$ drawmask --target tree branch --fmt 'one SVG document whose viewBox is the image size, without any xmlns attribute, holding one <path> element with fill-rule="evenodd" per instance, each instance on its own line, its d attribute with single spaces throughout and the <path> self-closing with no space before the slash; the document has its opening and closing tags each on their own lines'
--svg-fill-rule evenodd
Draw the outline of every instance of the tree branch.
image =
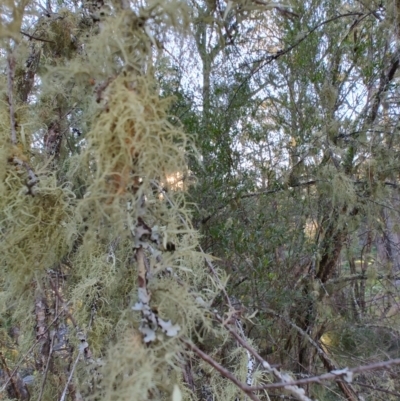
<svg viewBox="0 0 400 401">
<path fill-rule="evenodd" d="M 217 314 L 214 314 L 215 318 L 222 324 L 239 343 L 244 348 L 252 354 L 261 364 L 266 371 L 271 374 L 284 385 L 280 387 L 285 387 L 285 390 L 298 400 L 303 401 L 311 401 L 305 394 L 304 389 L 300 388 L 287 381 L 290 380 L 290 376 L 280 372 L 275 368 L 270 365 L 267 361 L 263 359 L 259 353 L 252 347 L 234 330 L 228 325 L 224 324 L 222 317 Z"/>
<path fill-rule="evenodd" d="M 207 354 L 202 351 L 195 345 L 187 340 L 183 339 L 181 340 L 194 352 L 202 359 L 220 373 L 224 377 L 231 381 L 233 383 L 247 395 L 251 399 L 254 401 L 260 401 L 258 397 L 254 395 L 250 387 L 245 384 L 241 382 L 229 371 L 213 359 Z"/>
<path fill-rule="evenodd" d="M 15 68 L 16 62 L 15 58 L 12 53 L 8 55 L 7 62 L 8 69 L 7 73 L 8 93 L 8 99 L 10 119 L 11 138 L 11 142 L 13 145 L 17 145 L 16 123 L 15 116 L 13 96 L 13 91 L 15 72 Z"/>
<path fill-rule="evenodd" d="M 240 90 L 251 77 L 258 72 L 267 65 L 276 60 L 282 56 L 288 53 L 300 44 L 314 32 L 322 26 L 335 21 L 341 18 L 352 16 L 365 16 L 365 13 L 355 12 L 350 12 L 352 13 L 340 14 L 327 20 L 323 21 L 312 28 L 302 37 L 293 44 L 284 49 L 281 50 L 274 54 L 270 55 L 263 59 L 257 61 L 257 63 L 261 63 L 257 67 L 252 69 L 249 76 L 240 84 L 230 101 L 228 105 L 227 110 L 229 110 L 236 96 Z M 372 11 L 366 15 L 372 14 Z"/>
<path fill-rule="evenodd" d="M 269 313 L 281 319 L 287 324 L 293 328 L 315 348 L 319 357 L 322 361 L 325 367 L 331 371 L 342 372 L 343 370 L 339 370 L 334 362 L 326 353 L 318 343 L 306 332 L 300 327 L 294 323 L 289 319 L 268 308 L 263 309 L 268 313 Z M 350 384 L 351 380 L 344 382 L 338 382 L 338 386 L 348 399 L 351 400 L 358 399 L 352 385 Z"/>
<path fill-rule="evenodd" d="M 75 371 L 77 364 L 82 353 L 82 351 L 80 350 L 72 368 L 69 376 L 64 388 L 63 392 L 61 396 L 60 401 L 65 401 L 65 400 L 67 393 L 68 387 L 72 379 L 74 371 Z"/>
<path fill-rule="evenodd" d="M 35 40 L 49 43 L 55 43 L 54 41 L 41 38 L 31 35 L 23 31 L 20 31 L 21 34 L 27 37 L 31 40 Z"/>
<path fill-rule="evenodd" d="M 346 368 L 340 370 L 336 370 L 322 375 L 293 381 L 289 384 L 296 385 L 300 385 L 314 383 L 319 383 L 326 380 L 332 380 L 340 378 L 346 378 L 350 383 L 353 374 L 382 369 L 386 369 L 391 366 L 396 365 L 400 365 L 400 358 L 382 362 L 372 363 L 374 364 L 365 365 L 350 369 Z M 271 384 L 251 387 L 251 390 L 256 391 L 266 390 L 267 389 L 280 388 L 284 387 L 287 383 L 273 383 Z"/>
</svg>

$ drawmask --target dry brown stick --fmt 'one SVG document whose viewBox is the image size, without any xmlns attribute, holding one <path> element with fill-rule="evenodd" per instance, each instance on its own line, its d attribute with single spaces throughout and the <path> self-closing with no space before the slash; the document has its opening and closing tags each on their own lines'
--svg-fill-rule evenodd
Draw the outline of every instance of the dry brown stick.
<svg viewBox="0 0 400 401">
<path fill-rule="evenodd" d="M 374 363 L 375 364 L 365 365 L 350 369 L 347 368 L 339 370 L 335 372 L 331 372 L 318 376 L 287 382 L 283 382 L 251 387 L 247 388 L 256 391 L 293 386 L 312 383 L 318 383 L 322 381 L 336 379 L 342 377 L 348 377 L 353 374 L 373 370 L 385 369 L 390 366 L 400 364 L 400 358 L 386 361 Z M 265 368 L 270 365 L 257 353 L 257 351 L 253 348 L 234 330 L 228 325 L 224 325 L 224 326 L 236 340 L 256 358 L 262 365 Z M 270 367 L 265 370 L 270 371 L 270 373 L 281 373 Z M 215 314 L 216 319 L 221 323 L 223 323 L 223 319 L 219 315 Z M 350 384 L 347 381 L 346 384 Z"/>
<path fill-rule="evenodd" d="M 15 68 L 16 62 L 15 58 L 11 52 L 7 59 L 8 69 L 7 73 L 8 89 L 8 98 L 9 108 L 11 131 L 11 142 L 14 146 L 17 144 L 16 125 L 13 96 L 13 91 L 15 72 Z"/>
<path fill-rule="evenodd" d="M 194 344 L 187 340 L 183 339 L 182 341 L 194 352 L 202 359 L 220 373 L 224 377 L 231 381 L 233 383 L 240 389 L 250 398 L 254 401 L 260 401 L 258 397 L 253 393 L 250 387 L 240 381 L 229 371 L 217 362 L 207 354 L 202 351 Z"/>
<path fill-rule="evenodd" d="M 265 385 L 250 387 L 253 391 L 258 391 L 263 390 L 283 387 L 288 384 L 293 385 L 299 385 L 313 383 L 318 383 L 322 381 L 335 379 L 352 376 L 354 374 L 374 370 L 385 369 L 393 365 L 400 365 L 400 358 L 396 359 L 374 363 L 369 365 L 365 365 L 354 368 L 349 369 L 347 368 L 333 372 L 326 373 L 322 375 L 303 379 L 295 380 L 289 383 L 274 383 Z"/>
<path fill-rule="evenodd" d="M 357 382 L 356 384 L 359 386 L 371 389 L 388 394 L 392 395 L 397 396 L 400 401 L 400 393 L 384 389 L 380 387 L 376 386 L 368 385 L 363 383 Z"/>
</svg>

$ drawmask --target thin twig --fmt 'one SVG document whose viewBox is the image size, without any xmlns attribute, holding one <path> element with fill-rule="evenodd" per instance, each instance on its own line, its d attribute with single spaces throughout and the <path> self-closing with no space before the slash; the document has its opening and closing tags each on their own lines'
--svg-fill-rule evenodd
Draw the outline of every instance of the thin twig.
<svg viewBox="0 0 400 401">
<path fill-rule="evenodd" d="M 356 384 L 359 386 L 368 388 L 381 392 L 392 395 L 397 396 L 399 400 L 400 398 L 400 394 L 399 392 L 395 392 L 388 390 L 384 389 L 380 387 L 369 385 L 362 383 L 357 382 Z"/>
<path fill-rule="evenodd" d="M 74 371 L 76 367 L 80 357 L 82 353 L 82 351 L 80 350 L 72 368 L 69 376 L 62 394 L 60 400 L 61 401 L 65 401 L 66 396 L 68 388 L 69 385 L 72 379 Z"/>
<path fill-rule="evenodd" d="M 308 333 L 285 316 L 279 314 L 273 310 L 266 308 L 263 310 L 283 320 L 287 324 L 293 328 L 315 348 L 319 357 L 322 361 L 327 370 L 336 372 L 340 371 L 336 364 L 327 354 L 323 349 L 318 342 L 313 339 Z M 346 382 L 340 381 L 337 382 L 338 386 L 345 395 L 349 400 L 358 400 L 356 393 L 351 383 L 351 380 Z"/>
<path fill-rule="evenodd" d="M 52 288 L 52 289 L 56 295 L 59 300 L 61 301 L 62 305 L 66 305 L 67 304 L 60 293 L 59 292 L 57 287 L 54 283 L 50 277 L 49 280 L 50 284 Z M 69 311 L 67 309 L 66 312 L 66 317 L 70 319 L 74 327 L 77 328 L 78 326 L 76 321 Z"/>
<path fill-rule="evenodd" d="M 386 361 L 374 363 L 369 365 L 365 365 L 354 368 L 349 369 L 347 368 L 336 371 L 323 374 L 319 376 L 315 376 L 303 379 L 295 380 L 289 383 L 291 385 L 300 385 L 314 383 L 318 383 L 322 381 L 329 380 L 337 379 L 341 377 L 348 377 L 354 374 L 373 370 L 385 369 L 393 365 L 400 365 L 400 358 Z M 251 387 L 250 389 L 253 391 L 259 391 L 268 389 L 279 388 L 285 387 L 288 383 L 273 383 L 271 384 Z"/>
<path fill-rule="evenodd" d="M 240 382 L 227 370 L 208 355 L 204 353 L 194 345 L 185 341 L 186 344 L 193 350 L 204 360 L 212 366 L 224 376 L 234 383 L 252 399 L 254 400 L 255 395 L 248 390 L 250 387 Z M 268 362 L 263 359 L 253 348 L 249 346 L 245 340 L 237 334 L 234 330 L 227 326 L 225 326 L 241 345 L 262 363 L 265 369 L 271 373 L 279 380 L 283 382 L 287 381 L 287 378 L 276 369 L 270 366 Z M 311 399 L 306 396 L 304 389 L 302 389 L 292 385 L 290 382 L 285 385 L 285 390 L 295 397 L 300 401 L 311 401 Z M 217 281 L 232 311 L 233 309 L 230 299 L 224 287 L 220 281 L 217 273 L 211 262 L 207 258 L 207 256 L 201 246 L 199 246 L 200 251 L 204 254 L 207 263 L 210 269 Z M 163 194 L 165 198 L 174 209 L 174 204 L 167 194 L 156 181 L 154 183 Z M 184 217 L 179 214 L 181 220 L 188 230 L 190 228 Z M 221 323 L 224 321 L 219 317 Z"/>
<path fill-rule="evenodd" d="M 183 339 L 183 342 L 194 352 L 202 359 L 210 365 L 216 370 L 224 377 L 232 382 L 248 396 L 254 401 L 260 401 L 258 397 L 252 393 L 249 386 L 241 382 L 229 371 L 213 359 L 207 354 L 200 350 L 197 346 L 192 343 L 188 341 Z"/>
<path fill-rule="evenodd" d="M 9 378 L 8 381 L 11 381 L 11 385 L 13 389 L 14 393 L 17 398 L 20 398 L 20 394 L 18 390 L 18 387 L 14 380 L 12 379 L 12 375 L 9 370 L 8 366 L 2 352 L 0 352 L 0 357 L 3 367 L 7 374 Z"/>
<path fill-rule="evenodd" d="M 206 354 L 204 353 L 194 345 L 186 342 L 191 349 L 195 351 L 200 357 L 212 366 L 224 376 L 233 382 L 252 399 L 254 400 L 255 395 L 246 391 L 249 386 L 246 385 L 238 381 L 232 374 Z M 246 341 L 239 336 L 235 331 L 225 326 L 244 348 L 247 350 L 263 364 L 264 368 L 274 375 L 279 380 L 283 382 L 286 380 L 285 376 L 279 372 L 276 368 L 271 367 L 268 362 L 263 359 L 253 348 L 248 345 Z M 311 399 L 306 396 L 304 389 L 299 388 L 288 383 L 284 388 L 299 401 L 311 401 Z M 210 269 L 217 281 L 232 311 L 233 309 L 230 299 L 224 287 L 220 281 L 217 273 L 211 262 L 207 258 L 207 256 L 203 249 L 199 246 L 200 251 L 202 252 Z M 154 183 L 163 194 L 165 198 L 174 209 L 176 207 L 167 194 L 156 181 Z M 188 230 L 190 229 L 188 224 L 181 214 L 179 214 L 181 220 Z M 221 317 L 221 324 L 223 321 Z"/>
<path fill-rule="evenodd" d="M 328 280 L 326 284 L 334 284 L 357 280 L 368 280 L 369 277 L 364 273 L 355 273 L 357 274 L 353 274 L 346 276 L 335 278 Z M 376 280 L 396 280 L 400 279 L 400 271 L 399 273 L 391 274 L 393 273 L 387 274 L 380 274 L 375 277 Z"/>
<path fill-rule="evenodd" d="M 48 371 L 49 369 L 52 356 L 54 343 L 55 333 L 54 331 L 51 336 L 50 348 L 44 373 L 41 387 L 39 395 L 37 401 L 41 401 L 43 395 L 45 384 L 47 379 Z"/>
<path fill-rule="evenodd" d="M 227 111 L 232 107 L 233 102 L 240 91 L 243 87 L 250 79 L 254 75 L 267 65 L 290 52 L 296 47 L 298 46 L 307 38 L 318 29 L 324 25 L 325 25 L 341 18 L 352 16 L 364 17 L 366 15 L 364 13 L 356 12 L 349 12 L 351 13 L 341 14 L 337 15 L 327 20 L 321 22 L 316 25 L 307 32 L 299 39 L 293 44 L 277 52 L 257 61 L 256 66 L 252 70 L 250 76 L 245 78 L 241 84 L 238 87 L 232 97 L 227 107 Z"/>
<path fill-rule="evenodd" d="M 302 187 L 309 187 L 315 185 L 322 180 L 309 180 L 309 181 L 297 183 L 292 185 L 281 185 L 277 188 L 254 192 L 247 193 L 238 197 L 234 197 L 226 200 L 225 204 L 217 207 L 214 212 L 205 217 L 201 220 L 201 224 L 204 225 L 220 211 L 226 208 L 232 201 L 266 195 L 270 195 L 291 189 Z M 383 185 L 391 187 L 398 188 L 398 184 L 384 181 Z M 358 180 L 353 182 L 354 185 L 366 185 L 368 181 L 362 181 Z M 380 205 L 384 207 L 390 208 L 390 207 L 385 205 Z M 398 211 L 392 208 L 391 209 L 397 212 Z"/>
<path fill-rule="evenodd" d="M 55 43 L 54 41 L 41 38 L 31 35 L 23 31 L 20 31 L 21 34 L 27 37 L 32 40 L 32 39 L 34 40 L 50 43 Z"/>
<path fill-rule="evenodd" d="M 8 89 L 8 98 L 9 108 L 11 131 L 11 141 L 13 145 L 17 145 L 16 122 L 15 117 L 13 97 L 13 91 L 15 72 L 15 68 L 16 62 L 15 58 L 13 54 L 9 54 L 7 59 L 8 69 L 7 73 Z"/>
</svg>

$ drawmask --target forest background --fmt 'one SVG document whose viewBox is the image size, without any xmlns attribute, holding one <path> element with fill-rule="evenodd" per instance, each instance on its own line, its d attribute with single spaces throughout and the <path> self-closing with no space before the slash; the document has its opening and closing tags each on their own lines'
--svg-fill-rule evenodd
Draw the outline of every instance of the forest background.
<svg viewBox="0 0 400 401">
<path fill-rule="evenodd" d="M 400 1 L 315 0 L 280 2 L 257 0 L 148 0 L 45 0 L 4 0 L 0 6 L 0 267 L 0 399 L 9 400 L 247 400 L 400 400 L 400 156 L 399 117 Z"/>
</svg>

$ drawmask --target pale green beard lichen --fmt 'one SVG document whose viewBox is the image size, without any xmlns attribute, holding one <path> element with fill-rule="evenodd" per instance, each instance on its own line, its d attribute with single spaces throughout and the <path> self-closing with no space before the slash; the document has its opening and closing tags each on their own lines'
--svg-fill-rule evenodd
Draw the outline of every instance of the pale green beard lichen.
<svg viewBox="0 0 400 401">
<path fill-rule="evenodd" d="M 54 331 L 42 331 L 54 320 L 65 325 L 70 345 L 51 367 L 44 387 L 38 373 L 30 396 L 45 401 L 62 397 L 74 359 L 81 356 L 71 383 L 74 390 L 89 398 L 106 400 L 170 400 L 173 392 L 182 394 L 183 399 L 196 399 L 195 394 L 182 383 L 182 372 L 191 354 L 180 339 L 197 338 L 200 342 L 206 337 L 212 339 L 207 346 L 211 348 L 227 338 L 223 328 L 215 324 L 207 310 L 222 288 L 218 278 L 209 274 L 203 254 L 198 248 L 198 233 L 190 226 L 191 212 L 185 196 L 189 173 L 187 163 L 188 153 L 196 154 L 192 141 L 169 113 L 171 100 L 160 97 L 152 65 L 156 41 L 174 29 L 187 30 L 188 10 L 183 2 L 156 1 L 145 7 L 137 7 L 137 14 L 115 8 L 96 27 L 84 28 L 78 18 L 60 9 L 60 20 L 42 20 L 37 33 L 47 40 L 40 49 L 40 87 L 33 102 L 23 105 L 15 102 L 19 120 L 17 145 L 10 143 L 9 104 L 1 103 L 0 168 L 0 221 L 1 227 L 0 262 L 5 271 L 0 283 L 3 311 L 21 324 L 20 353 L 25 353 L 34 340 L 35 324 L 40 344 L 48 340 Z M 62 131 L 65 118 L 72 113 L 84 133 L 74 152 L 70 142 L 57 153 L 49 154 L 43 134 L 56 121 Z M 46 358 L 37 347 L 31 357 L 38 369 L 45 369 Z M 140 271 L 139 250 L 143 251 L 146 273 Z M 225 383 L 227 396 L 238 391 Z M 32 186 L 29 181 L 33 172 L 37 180 Z M 28 52 L 21 46 L 14 53 Z M 1 91 L 8 93 L 5 81 Z M 55 55 L 58 46 L 65 50 Z M 217 388 L 223 384 L 221 379 L 216 381 Z M 70 37 L 77 41 L 70 46 Z M 20 126 L 26 127 L 23 135 Z"/>
</svg>

